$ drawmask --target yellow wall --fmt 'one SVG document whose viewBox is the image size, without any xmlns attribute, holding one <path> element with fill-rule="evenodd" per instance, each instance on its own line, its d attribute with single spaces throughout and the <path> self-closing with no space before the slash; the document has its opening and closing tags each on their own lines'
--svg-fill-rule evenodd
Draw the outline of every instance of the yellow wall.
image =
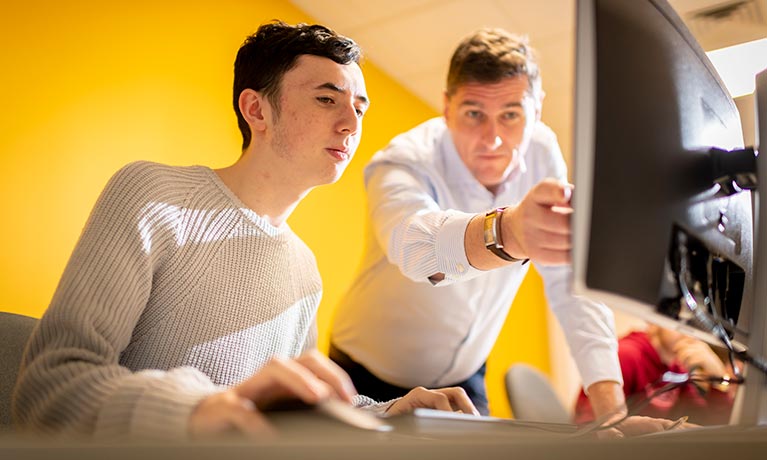
<svg viewBox="0 0 767 460">
<path fill-rule="evenodd" d="M 0 231 L 0 310 L 42 316 L 94 201 L 111 174 L 128 161 L 144 159 L 173 164 L 204 164 L 217 168 L 234 162 L 239 154 L 240 137 L 230 100 L 233 60 L 241 41 L 261 23 L 277 18 L 293 23 L 312 20 L 286 1 L 228 0 L 213 2 L 199 0 L 111 2 L 88 0 L 73 2 L 29 1 L 5 4 L 0 20 L 0 101 L 0 193 L 3 215 Z M 326 350 L 331 313 L 350 281 L 361 257 L 364 205 L 361 171 L 365 161 L 394 135 L 433 115 L 434 111 L 383 74 L 369 61 L 363 65 L 373 106 L 365 120 L 365 133 L 358 155 L 338 185 L 318 188 L 307 197 L 289 221 L 315 252 L 326 288 L 319 314 L 320 348 Z M 501 382 L 503 370 L 513 361 L 523 360 L 548 370 L 548 351 L 544 310 L 539 279 L 534 275 L 525 285 L 490 362 L 489 379 L 494 415 L 509 415 Z"/>
</svg>

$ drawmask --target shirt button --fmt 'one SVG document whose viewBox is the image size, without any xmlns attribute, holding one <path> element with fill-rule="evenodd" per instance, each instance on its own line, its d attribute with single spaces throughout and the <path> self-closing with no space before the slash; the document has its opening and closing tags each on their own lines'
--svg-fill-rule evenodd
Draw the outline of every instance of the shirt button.
<svg viewBox="0 0 767 460">
<path fill-rule="evenodd" d="M 466 270 L 465 266 L 462 264 L 458 264 L 456 267 L 458 272 L 460 273 L 464 273 Z"/>
</svg>

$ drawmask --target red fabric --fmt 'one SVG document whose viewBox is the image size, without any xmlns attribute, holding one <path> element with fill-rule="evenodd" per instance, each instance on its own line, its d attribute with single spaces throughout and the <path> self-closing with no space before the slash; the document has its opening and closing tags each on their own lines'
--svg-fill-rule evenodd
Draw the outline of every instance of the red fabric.
<svg viewBox="0 0 767 460">
<path fill-rule="evenodd" d="M 666 371 L 681 373 L 687 372 L 682 366 L 676 363 L 666 366 L 650 342 L 646 332 L 632 332 L 619 340 L 619 358 L 624 381 L 624 392 L 630 410 L 636 400 L 641 400 L 666 384 L 658 382 Z M 728 423 L 733 400 L 729 394 L 712 389 L 703 397 L 692 384 L 687 384 L 655 397 L 635 414 L 661 418 L 674 419 L 687 415 L 690 422 L 703 425 Z M 574 417 L 575 423 L 585 423 L 594 420 L 592 408 L 586 395 L 582 390 L 575 407 Z"/>
</svg>

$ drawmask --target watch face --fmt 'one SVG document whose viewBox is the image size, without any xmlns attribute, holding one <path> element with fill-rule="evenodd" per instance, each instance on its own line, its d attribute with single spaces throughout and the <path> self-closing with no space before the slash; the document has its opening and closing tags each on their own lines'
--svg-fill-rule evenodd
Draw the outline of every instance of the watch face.
<svg viewBox="0 0 767 460">
<path fill-rule="evenodd" d="M 487 213 L 484 219 L 484 225 L 483 232 L 485 247 L 498 257 L 506 261 L 516 262 L 517 261 L 523 261 L 523 265 L 529 259 L 518 259 L 511 256 L 503 250 L 503 246 L 498 225 L 501 219 L 504 208 L 497 208 Z"/>
<path fill-rule="evenodd" d="M 488 248 L 492 247 L 496 248 L 498 243 L 496 235 L 496 224 L 497 210 L 492 210 L 485 215 L 484 222 L 484 231 L 483 233 L 485 246 Z"/>
</svg>

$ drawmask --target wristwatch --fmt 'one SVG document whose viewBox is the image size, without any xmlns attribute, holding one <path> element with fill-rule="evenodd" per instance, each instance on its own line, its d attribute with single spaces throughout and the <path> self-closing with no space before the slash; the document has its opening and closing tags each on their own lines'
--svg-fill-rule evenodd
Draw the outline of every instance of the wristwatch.
<svg viewBox="0 0 767 460">
<path fill-rule="evenodd" d="M 505 207 L 501 207 L 492 210 L 486 213 L 484 220 L 484 239 L 485 247 L 494 254 L 504 260 L 512 262 L 521 262 L 525 263 L 530 259 L 520 259 L 513 257 L 504 251 L 500 223 Z"/>
</svg>

